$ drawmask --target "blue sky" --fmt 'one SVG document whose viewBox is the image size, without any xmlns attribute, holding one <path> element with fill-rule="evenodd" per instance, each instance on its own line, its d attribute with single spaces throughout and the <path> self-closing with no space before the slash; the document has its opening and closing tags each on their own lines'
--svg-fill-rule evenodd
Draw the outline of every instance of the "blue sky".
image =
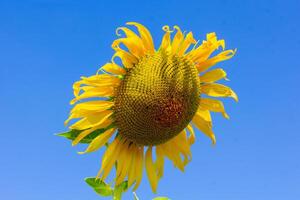
<svg viewBox="0 0 300 200">
<path fill-rule="evenodd" d="M 175 200 L 189 199 L 222 200 L 263 200 L 300 199 L 300 145 L 299 96 L 300 62 L 299 58 L 300 44 L 300 1 L 281 1 L 277 0 L 255 1 L 212 0 L 208 1 L 105 1 L 49 1 L 10 1 L 0 0 L 0 85 L 1 89 L 0 108 L 1 139 L 0 190 L 1 199 L 12 200 L 94 200 L 101 199 L 82 180 L 88 176 L 94 176 L 99 168 L 102 151 L 84 156 L 75 153 L 84 147 L 71 147 L 70 142 L 53 134 L 67 130 L 62 123 L 68 117 L 69 101 L 72 97 L 72 83 L 84 75 L 92 75 L 103 64 L 109 61 L 113 52 L 109 46 L 115 38 L 115 29 L 128 21 L 136 21 L 144 24 L 151 30 L 157 45 L 163 33 L 161 29 L 163 25 L 178 25 L 184 30 L 191 30 L 196 38 L 202 40 L 208 32 L 214 32 L 226 40 L 227 48 L 237 48 L 238 52 L 234 58 L 218 65 L 226 70 L 231 81 L 227 83 L 239 94 L 240 102 L 236 103 L 232 100 L 225 100 L 225 105 L 231 117 L 229 121 L 218 115 L 214 115 L 214 128 L 217 138 L 217 145 L 212 147 L 208 138 L 197 132 L 197 143 L 192 147 L 193 160 L 187 167 L 185 173 L 178 172 L 168 161 L 164 178 L 159 183 L 158 195 L 166 195 Z M 137 192 L 141 200 L 150 199 L 155 196 L 151 191 L 147 180 L 143 179 L 141 186 Z M 133 199 L 129 191 L 123 199 Z"/>
</svg>

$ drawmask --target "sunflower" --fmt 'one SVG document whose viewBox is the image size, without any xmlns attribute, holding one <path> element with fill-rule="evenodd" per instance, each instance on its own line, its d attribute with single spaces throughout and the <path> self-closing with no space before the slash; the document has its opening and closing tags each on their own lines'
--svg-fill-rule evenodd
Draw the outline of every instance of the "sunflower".
<svg viewBox="0 0 300 200">
<path fill-rule="evenodd" d="M 121 27 L 116 30 L 116 34 L 120 37 L 112 43 L 112 47 L 115 52 L 110 62 L 102 66 L 95 75 L 88 77 L 83 77 L 73 85 L 75 98 L 71 102 L 74 106 L 65 124 L 68 124 L 71 119 L 79 119 L 68 128 L 80 132 L 71 144 L 76 145 L 93 133 L 93 139 L 83 153 L 93 152 L 110 143 L 103 156 L 100 170 L 97 175 L 101 180 L 105 180 L 115 165 L 117 166 L 115 182 L 116 186 L 127 179 L 129 185 L 137 189 L 141 181 L 144 167 L 145 167 L 152 190 L 156 192 L 159 179 L 163 176 L 165 158 L 171 159 L 175 167 L 183 171 L 192 156 L 190 147 L 195 141 L 194 126 L 211 139 L 214 145 L 216 141 L 212 128 L 211 112 L 218 112 L 228 119 L 222 102 L 211 97 L 231 97 L 237 101 L 237 95 L 228 87 L 215 82 L 226 78 L 226 72 L 220 68 L 207 71 L 213 66 L 219 62 L 229 59 L 235 54 L 235 50 L 225 50 L 225 40 L 218 40 L 215 33 L 209 33 L 201 44 L 194 39 L 192 32 L 183 33 L 177 25 L 171 30 L 169 26 L 163 26 L 164 34 L 160 46 L 156 51 L 150 32 L 147 28 L 137 22 L 129 22 L 127 27 Z M 220 53 L 212 55 L 219 47 L 223 48 Z M 136 28 L 135 32 L 128 27 Z"/>
</svg>

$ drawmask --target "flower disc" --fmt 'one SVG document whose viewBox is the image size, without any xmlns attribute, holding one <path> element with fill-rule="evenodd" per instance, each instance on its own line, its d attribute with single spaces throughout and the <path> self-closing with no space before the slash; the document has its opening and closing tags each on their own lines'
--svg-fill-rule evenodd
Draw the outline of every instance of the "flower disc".
<svg viewBox="0 0 300 200">
<path fill-rule="evenodd" d="M 115 122 L 119 129 L 119 134 L 129 140 L 137 144 L 144 145 L 156 145 L 161 144 L 169 140 L 181 132 L 190 122 L 198 109 L 200 90 L 200 84 L 197 70 L 192 62 L 183 57 L 175 55 L 170 55 L 163 51 L 159 51 L 151 55 L 144 56 L 134 67 L 129 70 L 118 88 L 116 94 L 114 111 Z"/>
</svg>

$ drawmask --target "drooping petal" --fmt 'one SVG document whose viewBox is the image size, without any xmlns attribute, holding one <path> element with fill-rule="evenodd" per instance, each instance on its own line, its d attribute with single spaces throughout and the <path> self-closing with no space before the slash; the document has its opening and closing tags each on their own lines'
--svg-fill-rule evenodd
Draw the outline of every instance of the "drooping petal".
<svg viewBox="0 0 300 200">
<path fill-rule="evenodd" d="M 160 146 L 157 146 L 156 149 L 156 160 L 155 165 L 157 172 L 158 179 L 159 179 L 163 176 L 164 170 L 164 157 L 163 152 Z"/>
<path fill-rule="evenodd" d="M 83 152 L 79 152 L 79 154 L 81 154 L 93 152 L 97 150 L 106 144 L 110 138 L 111 138 L 114 133 L 116 129 L 114 128 L 113 128 L 106 130 L 106 131 L 98 136 L 94 139 L 92 141 L 89 145 L 87 149 Z"/>
<path fill-rule="evenodd" d="M 212 130 L 211 124 L 212 123 L 205 120 L 199 115 L 196 113 L 193 119 L 192 120 L 192 121 L 199 130 L 201 131 L 211 139 L 213 144 L 215 144 L 216 143 L 216 139 L 214 134 Z"/>
<path fill-rule="evenodd" d="M 173 145 L 169 142 L 171 141 L 167 142 L 163 144 L 159 145 L 162 150 L 164 154 L 165 155 L 172 161 L 175 167 L 176 167 L 182 171 L 184 171 L 184 164 L 181 159 L 180 157 L 180 153 L 179 153 L 178 149 L 173 148 Z"/>
<path fill-rule="evenodd" d="M 133 146 L 132 153 L 132 159 L 130 167 L 128 174 L 128 185 L 129 187 L 133 184 L 137 177 L 135 176 L 136 166 L 138 164 L 136 164 L 138 149 L 136 145 L 134 144 L 131 145 Z"/>
<path fill-rule="evenodd" d="M 190 145 L 194 144 L 195 140 L 195 135 L 194 130 L 191 124 L 190 123 L 187 127 L 187 131 L 188 130 L 190 134 L 188 140 Z"/>
<path fill-rule="evenodd" d="M 128 173 L 128 170 L 131 163 L 132 153 L 132 149 L 133 145 L 129 146 L 129 141 L 126 141 L 122 147 L 122 151 L 121 151 L 119 156 L 117 160 L 117 164 L 116 181 L 116 185 L 118 185 L 123 182 L 124 179 Z"/>
<path fill-rule="evenodd" d="M 211 116 L 209 110 L 205 109 L 204 109 L 201 107 L 199 107 L 196 113 L 198 115 L 206 121 L 210 123 L 212 127 L 212 121 Z"/>
<path fill-rule="evenodd" d="M 215 82 L 224 78 L 226 78 L 226 73 L 223 69 L 219 68 L 218 69 L 214 69 L 210 71 L 209 71 L 204 74 L 200 76 L 200 82 L 204 82 L 208 83 Z"/>
<path fill-rule="evenodd" d="M 158 178 L 156 172 L 155 167 L 152 156 L 152 148 L 153 147 L 149 146 L 146 152 L 145 159 L 145 165 L 148 178 L 153 192 L 156 193 L 158 181 Z"/>
<path fill-rule="evenodd" d="M 103 156 L 101 169 L 99 171 L 97 175 L 97 177 L 99 177 L 101 176 L 101 180 L 104 181 L 108 175 L 116 161 L 118 157 L 121 150 L 122 145 L 122 141 L 121 141 L 117 138 L 114 139 L 114 140 L 109 146 L 105 152 L 104 156 Z M 102 174 L 102 176 L 100 175 Z"/>
<path fill-rule="evenodd" d="M 221 112 L 224 117 L 228 119 L 229 117 L 226 112 L 224 106 L 222 102 L 218 100 L 207 98 L 201 98 L 200 102 L 200 106 L 201 108 L 209 110 L 213 112 Z"/>
<path fill-rule="evenodd" d="M 136 156 L 136 169 L 135 173 L 136 181 L 135 185 L 133 189 L 135 191 L 137 189 L 141 182 L 143 173 L 144 155 L 144 148 L 142 147 L 138 147 L 138 150 Z"/>
<path fill-rule="evenodd" d="M 190 149 L 190 145 L 188 141 L 187 136 L 185 131 L 183 131 L 175 137 L 170 141 L 174 147 L 174 148 L 178 149 L 178 151 L 184 156 L 184 160 L 183 162 L 185 166 L 190 160 L 192 154 L 191 153 Z"/>
<path fill-rule="evenodd" d="M 201 86 L 201 92 L 207 95 L 214 97 L 231 97 L 236 101 L 238 101 L 238 98 L 235 92 L 230 88 L 221 84 L 213 83 L 209 83 Z"/>
<path fill-rule="evenodd" d="M 149 53 L 154 53 L 155 49 L 154 50 L 154 45 L 152 37 L 148 29 L 144 26 L 138 23 L 134 22 L 129 22 L 125 24 L 132 25 L 136 26 L 139 32 L 143 43 L 147 51 L 151 52 Z"/>
</svg>

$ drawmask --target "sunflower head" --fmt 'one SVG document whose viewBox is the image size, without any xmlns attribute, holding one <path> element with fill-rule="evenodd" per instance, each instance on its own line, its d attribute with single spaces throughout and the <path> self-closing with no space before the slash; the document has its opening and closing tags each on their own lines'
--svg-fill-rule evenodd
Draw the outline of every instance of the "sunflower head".
<svg viewBox="0 0 300 200">
<path fill-rule="evenodd" d="M 229 59 L 236 53 L 232 50 L 225 50 L 225 40 L 218 40 L 215 33 L 208 33 L 206 39 L 199 46 L 191 32 L 184 34 L 177 25 L 172 31 L 167 25 L 162 28 L 165 32 L 159 49 L 155 50 L 151 34 L 143 25 L 131 21 L 127 25 L 136 27 L 138 34 L 127 27 L 121 27 L 117 29 L 117 35 L 121 37 L 113 42 L 112 47 L 115 51 L 111 61 L 100 68 L 95 76 L 84 77 L 79 81 L 75 82 L 73 86 L 75 99 L 71 100 L 71 104 L 77 103 L 72 110 L 66 123 L 75 118 L 80 119 L 70 126 L 71 130 L 78 133 L 72 143 L 75 145 L 89 138 L 91 141 L 86 151 L 79 153 L 86 153 L 95 151 L 104 145 L 110 143 L 103 156 L 101 168 L 98 175 L 103 181 L 107 177 L 116 162 L 117 166 L 115 182 L 118 186 L 126 177 L 130 186 L 135 184 L 135 190 L 140 183 L 144 166 L 145 166 L 152 189 L 156 191 L 158 181 L 163 175 L 164 162 L 165 158 L 170 159 L 176 167 L 183 171 L 185 166 L 191 159 L 190 146 L 196 141 L 193 127 L 197 127 L 215 143 L 216 139 L 212 130 L 211 112 L 220 112 L 224 117 L 228 118 L 222 102 L 213 97 L 231 97 L 237 100 L 237 96 L 229 87 L 216 83 L 219 80 L 227 78 L 224 69 L 217 68 L 209 71 L 210 68 L 219 62 Z M 210 55 L 221 46 L 221 52 L 214 56 Z M 117 63 L 115 57 L 119 57 L 121 62 Z M 156 154 L 154 161 L 152 153 Z M 120 30 L 124 34 L 123 38 Z"/>
<path fill-rule="evenodd" d="M 162 50 L 150 55 L 146 55 L 133 67 L 127 73 L 117 89 L 115 100 L 115 105 L 114 109 L 116 126 L 118 127 L 120 135 L 133 142 L 142 145 L 156 145 L 161 144 L 169 140 L 181 132 L 189 123 L 192 119 L 198 108 L 198 100 L 200 92 L 200 84 L 197 71 L 192 62 L 185 58 L 170 54 Z"/>
</svg>

